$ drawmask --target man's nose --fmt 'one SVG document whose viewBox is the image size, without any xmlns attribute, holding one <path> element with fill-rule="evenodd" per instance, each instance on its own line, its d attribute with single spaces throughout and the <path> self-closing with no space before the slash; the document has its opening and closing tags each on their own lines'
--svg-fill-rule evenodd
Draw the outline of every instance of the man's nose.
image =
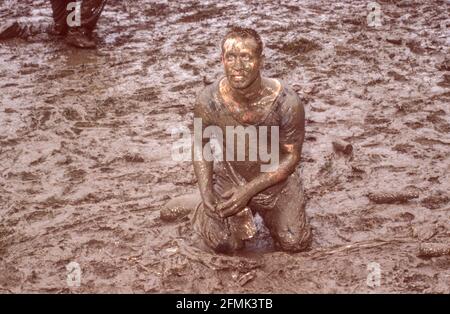
<svg viewBox="0 0 450 314">
<path fill-rule="evenodd" d="M 243 69 L 243 63 L 240 57 L 237 57 L 235 62 L 233 66 L 234 69 L 239 70 Z"/>
</svg>

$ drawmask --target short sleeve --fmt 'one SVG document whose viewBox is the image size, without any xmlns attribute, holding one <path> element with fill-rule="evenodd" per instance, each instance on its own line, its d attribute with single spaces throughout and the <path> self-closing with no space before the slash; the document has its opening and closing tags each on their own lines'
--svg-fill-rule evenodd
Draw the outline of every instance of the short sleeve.
<svg viewBox="0 0 450 314">
<path fill-rule="evenodd" d="M 197 95 L 195 104 L 194 109 L 194 117 L 197 118 L 201 118 L 203 127 L 204 128 L 208 126 L 213 124 L 213 114 L 211 111 L 211 102 L 213 102 L 211 95 L 210 87 L 206 87 Z"/>
<path fill-rule="evenodd" d="M 286 91 L 287 95 L 283 103 L 279 106 L 280 126 L 280 145 L 294 145 L 296 144 L 301 146 L 303 144 L 305 129 L 304 125 L 305 123 L 305 116 L 303 104 L 297 94 L 291 90 Z"/>
</svg>

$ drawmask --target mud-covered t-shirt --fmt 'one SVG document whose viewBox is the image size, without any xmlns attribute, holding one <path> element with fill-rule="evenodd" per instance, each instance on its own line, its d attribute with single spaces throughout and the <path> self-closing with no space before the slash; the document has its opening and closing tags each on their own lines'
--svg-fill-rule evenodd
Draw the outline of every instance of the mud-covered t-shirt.
<svg viewBox="0 0 450 314">
<path fill-rule="evenodd" d="M 209 126 L 218 126 L 222 131 L 224 137 L 223 141 L 224 149 L 227 150 L 225 137 L 227 125 L 233 127 L 240 126 L 246 127 L 251 126 L 255 126 L 259 134 L 259 126 L 267 126 L 268 133 L 267 140 L 269 147 L 269 151 L 272 151 L 271 147 L 270 130 L 270 126 L 278 126 L 279 134 L 279 152 L 282 153 L 281 146 L 286 145 L 297 145 L 301 150 L 304 134 L 303 123 L 300 122 L 304 119 L 304 109 L 300 99 L 296 93 L 290 88 L 281 82 L 281 88 L 278 95 L 265 115 L 257 124 L 247 124 L 237 120 L 223 102 L 219 90 L 221 79 L 206 87 L 200 92 L 198 96 L 195 110 L 197 118 L 201 118 L 203 129 Z M 228 183 L 235 185 L 242 185 L 247 181 L 251 180 L 260 174 L 260 169 L 261 161 L 248 161 L 248 154 L 246 154 L 246 161 L 226 161 L 225 154 L 222 161 L 215 161 L 214 166 L 215 184 L 219 184 L 221 189 L 228 190 Z M 282 182 L 262 192 L 266 193 L 278 193 L 283 186 L 285 182 Z"/>
<path fill-rule="evenodd" d="M 304 119 L 304 110 L 301 101 L 296 92 L 281 82 L 282 87 L 277 97 L 273 103 L 271 108 L 263 119 L 258 124 L 248 124 L 237 121 L 225 105 L 221 101 L 219 94 L 219 86 L 221 79 L 204 88 L 199 94 L 197 98 L 196 110 L 202 119 L 203 127 L 214 125 L 221 127 L 226 126 L 236 126 L 240 125 L 244 126 L 252 125 L 259 126 L 263 125 L 268 126 L 279 126 L 280 136 L 280 145 L 300 143 L 301 145 L 303 141 L 304 130 L 298 127 L 299 120 Z"/>
</svg>

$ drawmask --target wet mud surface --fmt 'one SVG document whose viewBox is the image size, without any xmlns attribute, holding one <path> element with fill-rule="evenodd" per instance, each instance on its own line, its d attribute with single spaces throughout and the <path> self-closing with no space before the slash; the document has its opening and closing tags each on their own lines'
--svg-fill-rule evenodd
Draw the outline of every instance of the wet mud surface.
<svg viewBox="0 0 450 314">
<path fill-rule="evenodd" d="M 444 1 L 381 1 L 384 22 L 378 30 L 366 26 L 366 4 L 362 1 L 327 2 L 323 1 L 206 1 L 132 1 L 127 5 L 110 0 L 98 25 L 99 48 L 93 51 L 74 50 L 45 34 L 26 41 L 16 39 L 0 45 L 0 292 L 139 292 L 238 292 L 327 292 L 450 293 L 450 256 L 418 257 L 421 242 L 450 245 L 450 139 L 449 4 Z M 195 92 L 221 75 L 219 43 L 228 24 L 256 27 L 266 43 L 264 75 L 282 78 L 291 85 L 306 102 L 307 131 L 301 167 L 308 199 L 307 210 L 315 238 L 310 251 L 294 254 L 275 251 L 263 226 L 246 251 L 234 256 L 216 255 L 198 250 L 188 219 L 167 223 L 159 219 L 159 207 L 172 198 L 196 191 L 196 182 L 191 163 L 171 161 L 171 128 L 191 125 Z M 15 19 L 51 22 L 50 3 L 41 1 L 1 1 L 0 21 Z M 368 194 L 412 191 L 419 196 L 387 204 L 370 201 Z M 81 287 L 68 288 L 66 264 L 77 261 L 82 269 Z M 380 286 L 368 287 L 369 263 L 379 263 L 381 274 Z M 337 137 L 351 143 L 354 151 L 349 155 L 333 151 L 332 140 Z"/>
</svg>

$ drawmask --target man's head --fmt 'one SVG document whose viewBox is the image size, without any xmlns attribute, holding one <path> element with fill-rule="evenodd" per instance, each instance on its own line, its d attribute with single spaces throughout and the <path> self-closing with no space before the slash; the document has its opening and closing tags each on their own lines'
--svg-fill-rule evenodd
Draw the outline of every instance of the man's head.
<svg viewBox="0 0 450 314">
<path fill-rule="evenodd" d="M 262 56 L 263 44 L 261 38 L 255 30 L 247 28 L 234 27 L 225 36 L 222 42 L 222 60 L 227 78 L 231 86 L 236 89 L 244 89 L 250 86 L 260 75 L 260 69 L 262 65 L 263 55 Z"/>
</svg>

